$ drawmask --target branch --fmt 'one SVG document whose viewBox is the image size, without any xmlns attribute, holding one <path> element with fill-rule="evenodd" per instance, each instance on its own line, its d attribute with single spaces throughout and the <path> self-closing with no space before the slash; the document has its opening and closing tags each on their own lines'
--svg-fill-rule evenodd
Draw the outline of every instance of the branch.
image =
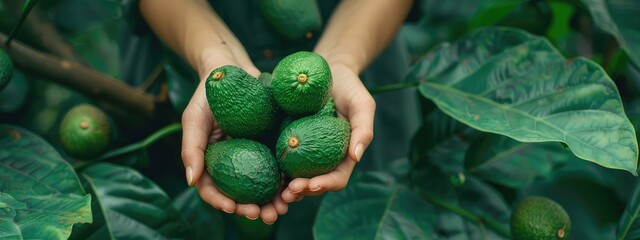
<svg viewBox="0 0 640 240">
<path fill-rule="evenodd" d="M 13 61 L 16 67 L 30 74 L 48 79 L 69 87 L 96 100 L 109 103 L 123 109 L 128 113 L 140 119 L 148 119 L 152 116 L 155 106 L 154 96 L 143 91 L 129 86 L 121 82 L 76 62 L 63 59 L 33 49 L 15 40 L 14 40 L 9 48 L 3 44 L 0 44 L 1 48 L 5 49 Z M 0 42 L 4 42 L 7 37 L 5 34 L 0 33 Z"/>
</svg>

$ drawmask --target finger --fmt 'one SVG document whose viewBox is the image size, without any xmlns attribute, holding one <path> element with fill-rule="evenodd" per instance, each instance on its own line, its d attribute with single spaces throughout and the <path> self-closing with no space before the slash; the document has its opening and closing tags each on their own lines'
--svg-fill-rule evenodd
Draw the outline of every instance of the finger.
<svg viewBox="0 0 640 240">
<path fill-rule="evenodd" d="M 352 130 L 351 133 L 351 137 L 348 152 L 349 157 L 356 162 L 360 161 L 365 150 L 371 142 L 373 138 L 373 122 L 375 110 L 375 103 L 369 95 L 368 97 L 364 97 L 366 100 L 356 102 L 355 104 L 351 104 L 349 111 L 349 119 Z"/>
<path fill-rule="evenodd" d="M 309 180 L 309 184 L 308 187 L 310 192 L 317 192 L 338 191 L 343 189 L 347 184 L 351 174 L 355 165 L 355 162 L 346 157 L 335 170 L 329 173 L 323 175 L 317 176 Z"/>
<path fill-rule="evenodd" d="M 257 219 L 260 215 L 260 208 L 258 205 L 254 204 L 237 204 L 236 211 L 237 214 L 243 216 L 247 217 L 248 219 L 253 220 Z"/>
<path fill-rule="evenodd" d="M 272 203 L 268 203 L 261 207 L 260 214 L 260 216 L 265 224 L 271 225 L 272 224 L 277 220 L 278 216 L 276 209 Z"/>
<path fill-rule="evenodd" d="M 189 186 L 193 186 L 197 182 L 198 182 L 204 171 L 204 153 L 206 149 L 209 138 L 209 135 L 212 131 L 213 123 L 213 118 L 208 107 L 206 100 L 201 93 L 203 89 L 201 83 L 182 116 L 183 133 L 182 138 L 182 147 L 181 156 L 185 167 L 187 182 Z"/>
<path fill-rule="evenodd" d="M 273 202 L 272 200 L 273 205 L 275 208 L 278 215 L 283 215 L 287 213 L 288 211 L 288 204 L 282 199 L 280 195 L 276 195 L 278 196 L 274 197 Z"/>
<path fill-rule="evenodd" d="M 296 178 L 291 181 L 287 187 L 292 193 L 296 194 L 301 193 L 307 190 L 308 183 L 309 179 L 305 178 Z"/>
<path fill-rule="evenodd" d="M 197 188 L 202 200 L 206 202 L 214 208 L 223 211 L 227 213 L 234 213 L 236 209 L 236 203 L 232 200 L 222 194 L 215 186 L 207 174 L 196 184 Z"/>
<path fill-rule="evenodd" d="M 287 188 L 281 192 L 281 198 L 285 203 L 289 203 L 294 201 L 298 195 L 298 194 L 293 193 Z"/>
<path fill-rule="evenodd" d="M 304 199 L 304 195 L 299 195 L 294 201 L 294 202 L 298 202 Z"/>
</svg>

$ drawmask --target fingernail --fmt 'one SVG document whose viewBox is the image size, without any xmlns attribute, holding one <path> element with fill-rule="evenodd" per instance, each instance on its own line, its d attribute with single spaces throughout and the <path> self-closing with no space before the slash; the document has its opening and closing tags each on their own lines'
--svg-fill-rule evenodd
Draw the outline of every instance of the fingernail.
<svg viewBox="0 0 640 240">
<path fill-rule="evenodd" d="M 312 188 L 310 188 L 310 191 L 314 192 L 317 191 L 318 191 L 322 188 L 318 185 Z"/>
<path fill-rule="evenodd" d="M 302 189 L 295 191 L 291 191 L 290 189 L 290 192 L 294 194 L 298 194 L 298 193 L 302 192 Z"/>
<path fill-rule="evenodd" d="M 190 167 L 187 167 L 187 171 L 186 176 L 187 174 L 187 180 L 188 186 L 193 186 L 193 171 L 192 167 L 188 166 Z"/>
<path fill-rule="evenodd" d="M 274 223 L 272 222 L 273 223 L 268 223 L 264 221 L 262 222 L 267 225 L 272 225 Z"/>
<path fill-rule="evenodd" d="M 244 216 L 248 219 L 251 220 L 255 220 L 259 217 L 252 218 L 248 216 Z"/>
<path fill-rule="evenodd" d="M 224 212 L 229 214 L 233 213 L 233 211 L 225 209 L 222 209 L 223 212 L 224 210 Z"/>
<path fill-rule="evenodd" d="M 363 153 L 363 143 L 362 145 L 361 143 L 357 145 L 355 149 L 356 161 L 357 162 L 359 162 L 361 160 Z"/>
</svg>

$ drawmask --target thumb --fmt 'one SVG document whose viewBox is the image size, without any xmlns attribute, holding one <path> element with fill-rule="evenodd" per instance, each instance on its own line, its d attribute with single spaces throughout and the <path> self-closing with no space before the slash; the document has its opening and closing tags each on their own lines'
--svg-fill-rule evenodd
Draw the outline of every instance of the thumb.
<svg viewBox="0 0 640 240">
<path fill-rule="evenodd" d="M 212 130 L 214 124 L 213 119 L 205 99 L 200 93 L 202 89 L 199 86 L 191 101 L 185 110 L 182 116 L 183 134 L 181 155 L 185 167 L 187 182 L 189 186 L 193 186 L 200 178 L 204 170 L 204 155 L 208 142 L 209 136 Z"/>
<path fill-rule="evenodd" d="M 369 145 L 373 138 L 373 122 L 375 110 L 375 103 L 372 99 L 357 107 L 352 107 L 353 112 L 349 117 L 349 121 L 352 127 L 351 136 L 348 153 L 351 159 L 357 162 L 359 162 L 365 150 Z"/>
</svg>

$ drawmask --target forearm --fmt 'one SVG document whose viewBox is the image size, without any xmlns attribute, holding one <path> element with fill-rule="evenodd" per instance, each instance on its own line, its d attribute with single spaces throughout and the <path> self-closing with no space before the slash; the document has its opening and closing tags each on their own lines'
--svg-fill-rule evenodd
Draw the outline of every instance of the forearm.
<svg viewBox="0 0 640 240">
<path fill-rule="evenodd" d="M 177 1 L 170 0 L 140 0 L 140 10 L 143 16 L 153 30 L 160 39 L 175 52 L 182 57 L 195 69 L 201 73 L 211 69 L 204 69 L 212 57 L 235 59 L 241 61 L 248 61 L 248 56 L 241 44 L 207 2 L 203 0 Z"/>
<path fill-rule="evenodd" d="M 316 46 L 315 51 L 323 56 L 332 65 L 342 65 L 352 69 L 357 73 L 363 70 L 385 47 L 394 37 L 409 11 L 413 1 L 411 0 L 343 0 L 337 8 L 330 20 L 326 29 L 321 38 Z"/>
</svg>

